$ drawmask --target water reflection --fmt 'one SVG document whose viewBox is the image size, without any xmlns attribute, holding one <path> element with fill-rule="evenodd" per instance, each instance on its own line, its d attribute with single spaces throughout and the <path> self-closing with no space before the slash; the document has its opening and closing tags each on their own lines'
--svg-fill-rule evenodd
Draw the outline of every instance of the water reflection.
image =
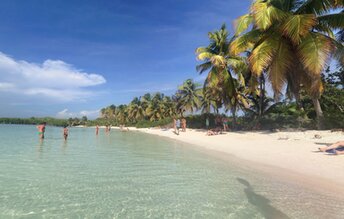
<svg viewBox="0 0 344 219">
<path fill-rule="evenodd" d="M 64 142 L 63 140 L 63 143 L 61 147 L 62 151 L 62 152 L 65 156 L 66 153 L 66 150 L 68 146 L 66 139 Z"/>
<path fill-rule="evenodd" d="M 43 149 L 44 143 L 43 139 L 41 139 L 40 138 L 39 143 L 37 146 L 37 152 L 39 153 L 37 153 L 39 158 L 41 158 L 43 153 Z"/>
<path fill-rule="evenodd" d="M 267 219 L 277 219 L 275 218 L 282 219 L 290 219 L 287 215 L 270 204 L 271 201 L 265 197 L 254 192 L 253 188 L 248 181 L 245 180 L 241 178 L 237 178 L 238 182 L 242 184 L 247 187 L 244 189 L 244 193 L 245 193 L 249 203 L 255 206 L 256 206 L 257 210 Z"/>
</svg>

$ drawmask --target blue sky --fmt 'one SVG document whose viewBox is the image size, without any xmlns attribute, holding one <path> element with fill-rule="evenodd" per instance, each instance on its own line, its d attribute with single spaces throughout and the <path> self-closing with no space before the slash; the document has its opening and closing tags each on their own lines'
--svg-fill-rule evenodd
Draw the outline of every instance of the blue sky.
<svg viewBox="0 0 344 219">
<path fill-rule="evenodd" d="M 0 99 L 1 103 L 0 117 L 24 117 L 39 116 L 70 117 L 86 115 L 91 118 L 97 116 L 100 108 L 113 104 L 129 103 L 134 96 L 140 96 L 147 92 L 162 92 L 168 94 L 174 93 L 178 85 L 188 78 L 202 80 L 195 70 L 197 63 L 194 52 L 197 47 L 208 44 L 207 32 L 218 29 L 224 22 L 232 32 L 234 19 L 248 11 L 250 0 L 138 0 L 95 0 L 91 1 L 81 0 L 58 1 L 54 0 L 37 1 L 2 0 L 0 10 Z"/>
</svg>

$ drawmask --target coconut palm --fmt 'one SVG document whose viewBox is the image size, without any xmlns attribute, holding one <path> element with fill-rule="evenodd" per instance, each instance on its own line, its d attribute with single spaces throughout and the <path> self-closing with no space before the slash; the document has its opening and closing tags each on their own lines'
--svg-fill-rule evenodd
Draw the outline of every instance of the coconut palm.
<svg viewBox="0 0 344 219">
<path fill-rule="evenodd" d="M 276 104 L 273 104 L 273 98 L 268 97 L 265 92 L 262 98 L 259 96 L 255 94 L 253 94 L 247 97 L 250 99 L 250 104 L 251 102 L 249 109 L 246 110 L 250 117 L 253 117 L 254 119 L 258 119 L 269 112 L 269 108 L 270 109 Z"/>
<path fill-rule="evenodd" d="M 204 84 L 204 89 L 213 94 L 215 100 L 220 100 L 226 109 L 230 109 L 234 117 L 239 107 L 248 107 L 247 100 L 246 102 L 245 94 L 241 93 L 244 89 L 245 85 L 245 77 L 249 73 L 245 58 L 243 57 L 236 56 L 229 52 L 228 48 L 230 44 L 231 40 L 227 40 L 229 35 L 224 24 L 220 30 L 208 34 L 210 44 L 206 47 L 201 47 L 196 50 L 197 58 L 204 62 L 196 67 L 197 71 L 201 74 L 204 72 L 208 71 L 208 74 Z"/>
<path fill-rule="evenodd" d="M 210 87 L 203 89 L 203 91 L 201 101 L 201 107 L 202 113 L 206 113 L 207 114 L 211 113 L 211 109 L 215 110 L 214 111 L 214 113 L 218 114 L 219 113 L 219 109 L 222 104 L 221 99 L 218 97 L 220 96 L 215 94 L 219 93 L 214 89 L 217 87 L 213 87 L 211 88 Z"/>
<path fill-rule="evenodd" d="M 125 105 L 122 104 L 118 106 L 116 112 L 116 119 L 119 124 L 123 124 L 127 122 L 128 120 L 128 107 L 129 106 Z"/>
<path fill-rule="evenodd" d="M 150 121 L 157 121 L 163 118 L 164 118 L 164 106 L 163 101 L 164 95 L 158 92 L 159 93 L 154 94 L 150 101 L 148 103 L 146 111 L 146 115 L 147 115 Z"/>
<path fill-rule="evenodd" d="M 193 112 L 197 110 L 200 106 L 201 94 L 200 84 L 196 83 L 194 83 L 192 79 L 187 79 L 182 85 L 178 87 L 178 90 L 176 94 L 180 99 L 179 100 L 179 110 L 181 114 L 185 111 Z"/>
<path fill-rule="evenodd" d="M 342 0 L 256 0 L 252 3 L 250 13 L 240 17 L 237 21 L 236 34 L 236 39 L 231 43 L 230 50 L 232 53 L 237 54 L 247 51 L 251 52 L 248 58 L 250 68 L 253 74 L 258 77 L 265 72 L 266 72 L 275 94 L 279 95 L 282 91 L 283 86 L 288 83 L 297 100 L 302 85 L 313 98 L 314 107 L 317 113 L 318 123 L 319 129 L 322 125 L 322 111 L 319 102 L 319 98 L 323 90 L 320 76 L 332 53 L 338 60 L 343 61 L 343 46 L 335 37 L 333 30 L 338 28 L 343 29 L 344 25 L 344 13 L 330 13 L 332 9 L 339 8 L 343 8 L 344 4 Z"/>
<path fill-rule="evenodd" d="M 172 99 L 172 98 L 168 96 L 164 96 L 163 101 L 163 108 L 164 106 L 163 113 L 164 111 L 163 117 L 165 118 L 169 118 L 173 117 L 177 114 L 176 109 L 176 104 Z"/>
<path fill-rule="evenodd" d="M 136 97 L 131 101 L 131 102 L 128 107 L 128 114 L 129 118 L 136 122 L 139 120 L 143 119 L 145 115 L 145 110 L 141 101 L 140 98 Z"/>
</svg>

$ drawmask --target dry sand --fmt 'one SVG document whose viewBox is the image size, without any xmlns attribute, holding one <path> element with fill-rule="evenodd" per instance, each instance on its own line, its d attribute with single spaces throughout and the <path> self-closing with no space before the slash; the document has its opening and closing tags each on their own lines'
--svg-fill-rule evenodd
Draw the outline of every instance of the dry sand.
<svg viewBox="0 0 344 219">
<path fill-rule="evenodd" d="M 146 133 L 175 139 L 190 144 L 196 145 L 203 148 L 231 155 L 254 163 L 261 164 L 260 167 L 264 167 L 267 172 L 283 173 L 284 177 L 288 177 L 289 180 L 297 179 L 300 183 L 310 185 L 315 188 L 327 189 L 344 194 L 344 189 L 342 189 L 344 185 L 344 155 L 336 155 L 319 152 L 317 147 L 322 147 L 340 140 L 344 140 L 344 132 L 319 131 L 291 132 L 278 132 L 274 133 L 268 132 L 230 132 L 214 136 L 206 136 L 206 131 L 202 130 L 192 130 L 188 129 L 187 132 L 182 132 L 178 135 L 174 134 L 172 129 L 165 130 L 152 128 L 148 129 L 141 129 L 129 128 L 132 130 L 137 130 Z M 321 138 L 314 138 L 318 134 Z"/>
</svg>

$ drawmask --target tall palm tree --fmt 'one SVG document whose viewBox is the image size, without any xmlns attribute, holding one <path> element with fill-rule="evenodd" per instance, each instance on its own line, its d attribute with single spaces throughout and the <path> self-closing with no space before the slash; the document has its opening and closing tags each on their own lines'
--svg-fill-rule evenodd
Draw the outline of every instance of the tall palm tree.
<svg viewBox="0 0 344 219">
<path fill-rule="evenodd" d="M 321 79 L 321 74 L 331 55 L 335 53 L 338 60 L 343 60 L 343 44 L 336 40 L 333 30 L 338 28 L 343 29 L 344 25 L 344 13 L 331 13 L 331 9 L 339 8 L 343 8 L 344 4 L 342 0 L 256 0 L 252 3 L 250 13 L 242 16 L 237 20 L 236 39 L 230 44 L 230 51 L 235 54 L 239 54 L 246 51 L 251 52 L 248 58 L 250 68 L 253 74 L 258 77 L 266 71 L 268 78 L 276 95 L 280 94 L 284 85 L 288 83 L 294 94 L 297 100 L 302 84 L 308 92 L 313 98 L 313 102 L 317 115 L 318 127 L 322 128 L 323 115 L 319 102 L 319 98 L 323 90 Z"/>
<path fill-rule="evenodd" d="M 233 54 L 228 50 L 228 48 L 232 40 L 228 40 L 229 34 L 224 24 L 220 30 L 208 34 L 210 44 L 206 47 L 201 47 L 196 50 L 197 58 L 204 62 L 196 67 L 197 71 L 201 74 L 204 72 L 208 71 L 208 74 L 204 84 L 204 89 L 210 89 L 216 100 L 220 99 L 222 104 L 224 104 L 225 108 L 230 109 L 234 117 L 239 107 L 248 107 L 247 100 L 246 102 L 245 94 L 241 93 L 244 89 L 245 85 L 245 77 L 249 73 L 245 57 L 240 57 Z"/>
<path fill-rule="evenodd" d="M 215 110 L 214 111 L 214 113 L 218 114 L 219 109 L 222 103 L 221 104 L 221 100 L 217 94 L 216 96 L 217 91 L 215 89 L 211 88 L 204 88 L 203 91 L 201 101 L 201 107 L 202 113 L 206 113 L 207 114 L 211 113 L 211 109 Z"/>
<path fill-rule="evenodd" d="M 188 111 L 192 113 L 197 110 L 200 106 L 201 94 L 201 89 L 199 88 L 200 84 L 194 83 L 192 79 L 188 79 L 180 86 L 179 86 L 177 91 L 176 96 L 180 97 L 179 102 L 179 107 L 181 114 L 185 111 Z"/>
</svg>

